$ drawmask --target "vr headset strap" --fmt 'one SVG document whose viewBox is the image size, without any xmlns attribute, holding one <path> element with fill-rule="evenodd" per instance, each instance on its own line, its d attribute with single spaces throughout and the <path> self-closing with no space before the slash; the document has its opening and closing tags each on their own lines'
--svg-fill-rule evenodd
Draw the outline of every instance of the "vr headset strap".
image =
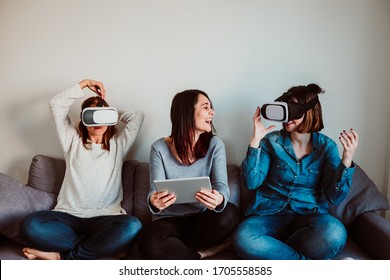
<svg viewBox="0 0 390 280">
<path fill-rule="evenodd" d="M 312 108 L 316 107 L 315 106 L 319 101 L 318 96 L 315 96 L 314 98 L 307 103 L 306 104 L 302 104 L 300 107 L 300 113 L 303 114 L 305 113 Z"/>
<path fill-rule="evenodd" d="M 299 110 L 301 114 L 303 114 L 315 106 L 319 101 L 318 96 L 315 96 L 314 98 L 307 103 L 305 104 L 301 104 Z M 276 101 L 274 102 L 284 102 L 288 103 L 287 100 L 291 94 L 290 92 L 284 92 L 283 95 L 274 100 Z"/>
<path fill-rule="evenodd" d="M 287 100 L 291 94 L 290 92 L 284 92 L 283 95 L 274 100 L 276 102 L 286 102 L 286 98 Z"/>
</svg>

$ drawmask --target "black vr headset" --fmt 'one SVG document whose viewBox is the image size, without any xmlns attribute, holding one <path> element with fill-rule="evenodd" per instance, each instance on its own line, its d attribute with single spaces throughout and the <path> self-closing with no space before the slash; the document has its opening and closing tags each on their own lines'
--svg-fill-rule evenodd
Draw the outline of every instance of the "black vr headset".
<svg viewBox="0 0 390 280">
<path fill-rule="evenodd" d="M 286 102 L 290 98 L 291 92 L 285 92 L 284 94 L 275 100 L 275 102 L 264 104 L 261 108 L 261 115 L 266 119 L 271 121 L 284 122 L 288 122 L 288 121 L 301 118 L 305 113 L 316 105 L 319 101 L 318 96 L 317 96 L 305 104 L 301 104 L 292 102 Z"/>
<path fill-rule="evenodd" d="M 117 124 L 118 118 L 118 110 L 112 107 L 88 107 L 83 109 L 81 113 L 81 117 L 82 123 L 86 126 L 112 126 L 116 124 Z"/>
</svg>

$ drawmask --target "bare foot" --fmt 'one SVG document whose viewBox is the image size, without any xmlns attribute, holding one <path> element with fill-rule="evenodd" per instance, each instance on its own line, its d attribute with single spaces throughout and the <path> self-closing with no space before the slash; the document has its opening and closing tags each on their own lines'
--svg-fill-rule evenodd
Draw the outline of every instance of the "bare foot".
<svg viewBox="0 0 390 280">
<path fill-rule="evenodd" d="M 223 243 L 220 244 L 213 247 L 198 251 L 199 255 L 200 253 L 200 258 L 202 259 L 211 257 L 217 254 L 226 250 L 230 249 L 232 244 L 231 240 L 228 240 Z"/>
<path fill-rule="evenodd" d="M 60 260 L 60 256 L 59 252 L 49 252 L 39 251 L 39 250 L 27 247 L 25 248 L 23 248 L 23 253 L 26 258 L 32 260 L 36 259 L 51 260 Z"/>
</svg>

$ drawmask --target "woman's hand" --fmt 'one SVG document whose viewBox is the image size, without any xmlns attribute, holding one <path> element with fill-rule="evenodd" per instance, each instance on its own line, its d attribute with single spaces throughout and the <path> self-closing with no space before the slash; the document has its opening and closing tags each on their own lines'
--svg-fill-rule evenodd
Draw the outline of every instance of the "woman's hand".
<svg viewBox="0 0 390 280">
<path fill-rule="evenodd" d="M 253 116 L 253 132 L 252 136 L 250 140 L 250 147 L 257 148 L 259 147 L 259 144 L 262 138 L 273 129 L 277 126 L 273 125 L 272 125 L 267 128 L 264 126 L 261 120 L 261 114 L 260 109 L 258 106 Z"/>
<path fill-rule="evenodd" d="M 162 191 L 164 192 L 156 192 L 151 195 L 150 199 L 150 203 L 156 208 L 161 211 L 162 210 L 168 207 L 173 204 L 176 200 L 176 196 L 173 194 L 166 191 Z"/>
<path fill-rule="evenodd" d="M 349 132 L 344 130 L 342 133 L 340 133 L 339 139 L 343 147 L 342 160 L 343 164 L 348 168 L 352 165 L 352 161 L 353 157 L 358 145 L 358 135 L 352 128 Z"/>
<path fill-rule="evenodd" d="M 106 94 L 105 93 L 105 89 L 103 83 L 98 81 L 86 79 L 84 80 L 82 80 L 79 84 L 82 90 L 83 89 L 86 87 L 87 87 L 98 95 L 103 99 L 105 99 Z"/>
<path fill-rule="evenodd" d="M 213 189 L 212 191 L 208 190 L 200 190 L 200 191 L 196 193 L 195 198 L 206 207 L 210 210 L 212 210 L 214 209 L 223 202 L 224 198 L 217 190 Z"/>
</svg>

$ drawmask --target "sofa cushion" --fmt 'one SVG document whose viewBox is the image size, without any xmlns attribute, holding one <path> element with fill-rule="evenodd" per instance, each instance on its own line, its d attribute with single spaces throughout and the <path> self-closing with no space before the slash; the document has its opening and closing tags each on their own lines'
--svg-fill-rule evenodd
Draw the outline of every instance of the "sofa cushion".
<svg viewBox="0 0 390 280">
<path fill-rule="evenodd" d="M 234 203 L 232 204 L 236 205 L 239 209 L 241 204 L 240 199 L 240 187 L 239 189 L 240 183 L 240 170 L 238 166 L 233 164 L 228 164 L 227 167 L 228 180 L 228 184 L 230 189 L 230 195 L 229 202 Z"/>
<path fill-rule="evenodd" d="M 59 159 L 43 155 L 34 156 L 30 165 L 29 174 L 27 185 L 31 186 L 33 188 L 55 194 L 58 194 L 61 187 L 65 172 L 65 163 L 64 159 Z"/>
<path fill-rule="evenodd" d="M 242 167 L 240 167 L 240 190 L 241 200 L 240 215 L 240 219 L 243 220 L 245 219 L 245 215 L 248 207 L 253 201 L 255 197 L 256 191 L 257 190 L 250 190 L 246 187 L 245 182 L 243 178 L 242 171 Z"/>
<path fill-rule="evenodd" d="M 17 242 L 23 243 L 23 241 L 19 233 L 19 225 L 23 218 L 32 213 L 38 211 L 52 209 L 56 201 L 57 195 L 32 188 L 24 185 L 18 181 L 4 174 L 0 173 L 0 195 L 1 199 L 0 210 L 0 234 L 1 234 Z"/>
<path fill-rule="evenodd" d="M 372 211 L 385 210 L 389 209 L 389 202 L 387 198 L 381 193 L 379 191 L 374 183 L 360 167 L 357 164 L 352 180 L 352 185 L 347 196 L 338 206 L 330 205 L 329 208 L 329 212 L 333 215 L 339 219 L 347 226 L 351 224 L 359 215 L 363 213 Z"/>
<path fill-rule="evenodd" d="M 142 222 L 143 226 L 152 221 L 152 215 L 148 207 L 147 202 L 147 198 L 149 191 L 150 187 L 149 168 L 149 164 L 144 162 L 139 162 L 136 164 L 135 179 L 134 199 L 133 210 L 133 215 L 137 217 Z"/>
<path fill-rule="evenodd" d="M 127 214 L 132 215 L 133 215 L 133 202 L 134 198 L 135 170 L 136 162 L 134 161 L 126 161 L 123 163 L 122 172 L 122 178 L 123 194 L 122 207 L 126 212 Z"/>
</svg>

